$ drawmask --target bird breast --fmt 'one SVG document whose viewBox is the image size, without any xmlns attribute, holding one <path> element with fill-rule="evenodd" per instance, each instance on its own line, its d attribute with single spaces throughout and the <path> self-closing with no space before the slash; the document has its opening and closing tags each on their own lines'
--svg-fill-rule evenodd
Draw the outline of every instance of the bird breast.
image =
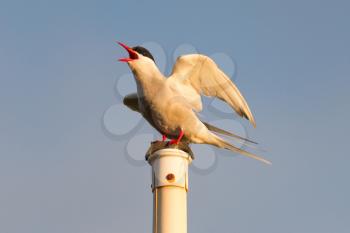
<svg viewBox="0 0 350 233">
<path fill-rule="evenodd" d="M 182 109 L 186 108 L 191 111 L 191 110 L 186 107 L 185 99 L 183 97 L 176 95 L 172 89 L 167 86 L 167 84 L 158 87 L 155 92 L 150 92 L 145 89 L 141 89 L 142 93 L 139 97 L 140 108 L 145 119 L 154 127 L 160 132 L 169 136 L 175 135 L 174 136 L 178 135 L 180 128 L 185 116 L 182 114 L 183 110 Z"/>
</svg>

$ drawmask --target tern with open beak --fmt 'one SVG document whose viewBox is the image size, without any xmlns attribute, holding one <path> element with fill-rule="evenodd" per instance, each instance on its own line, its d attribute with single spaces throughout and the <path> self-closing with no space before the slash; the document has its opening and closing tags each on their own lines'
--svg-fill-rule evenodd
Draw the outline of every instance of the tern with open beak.
<svg viewBox="0 0 350 233">
<path fill-rule="evenodd" d="M 181 140 L 189 143 L 208 144 L 221 148 L 224 148 L 258 160 L 268 164 L 271 164 L 268 160 L 236 147 L 217 135 L 223 135 L 230 136 L 245 143 L 256 143 L 254 142 L 201 121 L 197 115 L 202 109 L 201 95 L 212 97 L 216 97 L 225 102 L 240 116 L 249 120 L 255 128 L 256 123 L 247 103 L 234 83 L 217 66 L 212 59 L 204 55 L 198 54 L 183 55 L 178 58 L 173 68 L 171 75 L 167 78 L 160 72 L 151 53 L 146 49 L 140 46 L 130 48 L 125 44 L 118 42 L 128 53 L 130 57 L 118 59 L 122 62 L 126 62 L 129 66 L 134 76 L 137 86 L 137 93 L 130 94 L 125 97 L 123 103 L 132 110 L 139 112 L 153 127 L 163 135 L 163 141 L 170 138 L 169 144 L 177 144 Z"/>
</svg>

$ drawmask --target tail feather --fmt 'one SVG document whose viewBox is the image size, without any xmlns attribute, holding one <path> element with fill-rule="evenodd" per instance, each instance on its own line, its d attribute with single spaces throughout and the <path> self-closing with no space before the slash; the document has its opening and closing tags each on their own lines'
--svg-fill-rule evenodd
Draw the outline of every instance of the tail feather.
<svg viewBox="0 0 350 233">
<path fill-rule="evenodd" d="M 246 138 L 240 136 L 224 130 L 217 127 L 209 124 L 210 123 L 204 122 L 203 123 L 209 130 L 223 135 L 230 136 L 234 138 L 238 139 L 245 142 L 249 142 L 254 144 L 258 144 L 258 143 Z"/>
<path fill-rule="evenodd" d="M 212 134 L 214 138 L 214 144 L 219 147 L 222 148 L 224 148 L 232 151 L 235 152 L 239 153 L 246 156 L 260 161 L 267 164 L 271 165 L 272 163 L 269 161 L 263 158 L 249 152 L 236 147 L 222 139 L 214 134 Z"/>
<path fill-rule="evenodd" d="M 265 150 L 259 147 L 257 142 L 251 140 L 240 136 L 224 130 L 215 126 L 212 125 L 206 122 L 202 122 L 209 130 L 215 133 L 226 136 L 229 136 L 243 144 L 245 146 L 261 151 L 265 151 Z M 253 144 L 255 145 L 252 145 Z"/>
</svg>

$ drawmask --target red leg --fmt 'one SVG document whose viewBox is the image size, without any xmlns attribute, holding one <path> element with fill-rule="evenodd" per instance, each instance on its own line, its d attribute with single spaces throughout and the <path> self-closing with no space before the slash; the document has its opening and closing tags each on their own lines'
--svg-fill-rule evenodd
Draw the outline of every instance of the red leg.
<svg viewBox="0 0 350 233">
<path fill-rule="evenodd" d="M 162 137 L 162 142 L 166 141 L 167 137 L 167 136 L 163 134 Z"/>
<path fill-rule="evenodd" d="M 176 139 L 172 139 L 169 143 L 169 145 L 176 144 L 178 144 L 181 140 L 184 134 L 185 133 L 181 130 L 178 138 Z"/>
</svg>

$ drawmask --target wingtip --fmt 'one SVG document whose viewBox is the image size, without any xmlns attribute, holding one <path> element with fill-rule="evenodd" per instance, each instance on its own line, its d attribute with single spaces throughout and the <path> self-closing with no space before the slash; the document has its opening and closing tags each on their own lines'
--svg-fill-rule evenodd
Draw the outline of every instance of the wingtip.
<svg viewBox="0 0 350 233">
<path fill-rule="evenodd" d="M 253 121 L 251 122 L 254 128 L 256 128 L 256 124 L 255 121 Z"/>
<path fill-rule="evenodd" d="M 242 111 L 241 113 L 242 117 L 246 118 L 253 126 L 255 128 L 256 128 L 256 124 L 255 120 L 253 116 L 250 112 L 250 111 L 249 109 L 249 114 L 245 113 L 247 112 Z"/>
<path fill-rule="evenodd" d="M 250 118 L 251 119 L 249 119 L 254 128 L 256 128 L 256 122 L 252 114 Z"/>
</svg>

